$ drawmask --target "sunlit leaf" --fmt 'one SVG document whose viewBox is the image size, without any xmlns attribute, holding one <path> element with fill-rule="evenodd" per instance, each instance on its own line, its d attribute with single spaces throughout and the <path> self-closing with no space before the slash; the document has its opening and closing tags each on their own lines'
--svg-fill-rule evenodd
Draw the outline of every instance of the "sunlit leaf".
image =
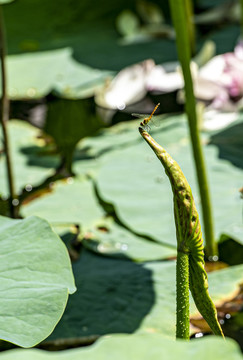
<svg viewBox="0 0 243 360">
<path fill-rule="evenodd" d="M 53 90 L 56 81 L 64 74 L 67 61 L 71 54 L 71 48 L 67 48 L 63 49 L 46 52 L 9 56 L 7 60 L 8 84 L 8 92 L 11 99 L 29 99 L 40 98 L 46 95 Z"/>
<path fill-rule="evenodd" d="M 1 260 L 0 270 L 1 286 L 0 310 L 1 314 L 0 325 L 0 338 L 24 347 L 31 347 L 43 340 L 51 333 L 63 314 L 68 298 L 68 293 L 76 292 L 69 257 L 66 248 L 58 237 L 52 230 L 46 221 L 36 217 L 31 217 L 24 220 L 14 220 L 0 216 L 0 238 Z"/>
<path fill-rule="evenodd" d="M 8 89 L 8 94 L 11 99 L 37 99 L 47 95 L 52 91 L 64 98 L 86 98 L 94 95 L 96 88 L 103 84 L 105 80 L 112 72 L 98 70 L 79 63 L 72 58 L 72 48 L 64 48 L 62 49 L 30 53 L 19 55 L 11 55 L 7 57 Z"/>
<path fill-rule="evenodd" d="M 176 256 L 176 247 L 165 246 L 161 244 L 154 242 L 150 239 L 143 238 L 134 234 L 130 231 L 111 221 L 106 221 L 100 222 L 99 226 L 91 230 L 88 237 L 83 242 L 84 246 L 96 252 L 101 254 L 120 258 L 127 257 L 136 261 L 146 261 L 162 259 Z"/>
<path fill-rule="evenodd" d="M 208 273 L 209 285 L 209 290 L 212 298 L 216 306 L 220 306 L 223 302 L 228 301 L 232 299 L 239 293 L 243 278 L 242 274 L 243 265 L 236 266 L 232 266 Z M 192 300 L 190 308 L 192 314 L 198 313 L 196 307 Z"/>
<path fill-rule="evenodd" d="M 145 234 L 163 243 L 170 244 L 176 244 L 176 238 L 173 215 L 173 204 L 169 181 L 161 165 L 148 147 L 142 141 L 133 145 L 106 154 L 105 161 L 98 174 L 97 179 L 98 192 L 102 200 L 113 205 L 119 219 L 127 226 L 140 234 Z M 234 167 L 227 161 L 219 159 L 217 147 L 211 145 L 204 147 L 207 167 L 209 176 L 210 190 L 212 197 L 214 222 L 217 238 L 231 226 L 241 223 L 242 204 L 238 190 L 242 185 L 242 170 Z M 191 186 L 197 207 L 200 214 L 201 208 L 197 184 L 194 173 L 194 165 L 191 152 L 190 141 L 186 123 L 184 117 L 170 117 L 154 132 L 154 137 L 172 156 L 180 165 Z"/>
<path fill-rule="evenodd" d="M 43 142 L 37 138 L 41 134 L 38 129 L 23 121 L 11 120 L 8 125 L 9 140 L 13 159 L 13 167 L 14 179 L 17 193 L 20 193 L 23 188 L 27 185 L 36 186 L 54 173 L 54 168 L 58 166 L 60 159 L 54 155 L 51 156 L 42 151 Z M 3 176 L 0 176 L 0 194 L 6 197 L 8 194 L 8 190 L 6 168 L 5 158 L 4 154 L 0 154 L 0 172 Z"/>
<path fill-rule="evenodd" d="M 233 340 L 229 339 L 225 341 L 216 337 L 210 337 L 190 342 L 179 340 L 175 341 L 166 339 L 157 334 L 141 334 L 139 335 L 114 335 L 101 339 L 95 344 L 90 347 L 86 347 L 81 349 L 68 350 L 61 352 L 46 352 L 42 350 L 35 349 L 27 350 L 11 350 L 1 354 L 2 360 L 29 360 L 33 359 L 40 360 L 44 360 L 48 359 L 57 360 L 61 359 L 66 360 L 106 360 L 108 356 L 120 360 L 128 359 L 139 360 L 145 360 L 149 359 L 154 360 L 167 358 L 172 360 L 176 360 L 181 357 L 189 359 L 195 358 L 213 360 L 242 360 L 242 355 L 238 346 Z"/>
<path fill-rule="evenodd" d="M 22 207 L 22 214 L 25 216 L 35 215 L 40 216 L 48 220 L 53 225 L 67 224 L 72 225 L 78 224 L 77 225 L 81 226 L 82 230 L 86 230 L 103 217 L 104 212 L 98 203 L 98 201 L 95 196 L 94 190 L 91 182 L 83 177 L 78 177 L 76 178 L 70 178 L 66 180 L 57 181 L 53 187 L 53 191 L 27 204 Z"/>
<path fill-rule="evenodd" d="M 95 93 L 99 87 L 103 85 L 106 80 L 113 77 L 113 72 L 109 71 L 102 71 L 88 66 L 80 63 L 76 61 L 72 58 L 70 58 L 65 66 L 65 71 L 63 71 L 62 76 L 58 77 L 58 78 L 55 84 L 55 94 L 68 99 L 82 99 L 94 96 Z"/>
</svg>

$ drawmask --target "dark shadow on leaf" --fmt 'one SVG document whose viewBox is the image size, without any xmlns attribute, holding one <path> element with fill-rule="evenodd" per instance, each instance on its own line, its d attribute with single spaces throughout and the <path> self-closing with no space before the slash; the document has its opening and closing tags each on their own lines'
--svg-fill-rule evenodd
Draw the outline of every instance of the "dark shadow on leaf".
<svg viewBox="0 0 243 360">
<path fill-rule="evenodd" d="M 80 100 L 72 100 L 58 99 L 53 96 L 49 96 L 46 108 L 46 115 L 44 128 L 46 145 L 42 147 L 36 146 L 23 146 L 20 150 L 23 154 L 27 156 L 27 164 L 30 166 L 39 166 L 45 168 L 50 168 L 59 169 L 61 166 L 67 174 L 74 175 L 72 171 L 72 165 L 75 147 L 79 141 L 85 137 L 94 135 L 98 129 L 104 127 L 104 125 L 99 117 L 95 112 L 95 106 L 92 98 Z"/>
<path fill-rule="evenodd" d="M 219 241 L 218 245 L 219 255 L 220 260 L 230 265 L 231 266 L 238 265 L 243 263 L 243 245 L 235 240 L 229 236 L 225 234 L 222 234 Z"/>
<path fill-rule="evenodd" d="M 243 144 L 242 140 L 243 136 L 243 123 L 239 123 L 219 132 L 211 137 L 209 144 L 216 145 L 219 149 L 219 158 L 228 160 L 234 165 L 239 168 L 243 169 Z"/>
<path fill-rule="evenodd" d="M 61 156 L 57 152 L 44 147 L 41 149 L 37 146 L 25 146 L 20 149 L 20 152 L 25 155 L 26 155 L 26 161 L 28 166 L 37 166 L 45 168 L 50 168 L 57 169 L 60 164 L 61 160 Z M 90 149 L 89 147 L 82 149 L 82 151 L 78 150 L 74 152 L 73 162 L 74 161 L 90 160 L 94 158 L 95 157 L 90 156 L 88 153 Z"/>
<path fill-rule="evenodd" d="M 32 166 L 37 166 L 45 168 L 51 168 L 55 169 L 60 163 L 60 155 L 57 154 L 52 151 L 49 150 L 45 147 L 41 148 L 38 146 L 25 146 L 20 149 L 20 152 L 25 155 L 26 155 L 26 159 L 27 165 Z"/>
<path fill-rule="evenodd" d="M 138 329 L 145 316 L 150 312 L 155 300 L 155 293 L 153 283 L 152 272 L 145 268 L 143 264 L 134 263 L 124 256 L 124 259 L 114 259 L 98 255 L 83 249 L 80 259 L 72 265 L 77 288 L 77 292 L 70 298 L 65 312 L 60 322 L 54 331 L 47 340 L 49 342 L 57 339 L 72 338 L 89 337 L 95 335 L 99 336 L 114 333 L 132 333 Z"/>
</svg>

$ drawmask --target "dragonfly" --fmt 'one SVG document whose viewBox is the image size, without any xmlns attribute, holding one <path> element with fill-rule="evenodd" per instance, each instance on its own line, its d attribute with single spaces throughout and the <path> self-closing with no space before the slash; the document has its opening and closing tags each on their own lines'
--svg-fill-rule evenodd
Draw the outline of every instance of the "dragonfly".
<svg viewBox="0 0 243 360">
<path fill-rule="evenodd" d="M 151 129 L 151 128 L 148 123 L 151 121 L 157 128 L 159 125 L 159 123 L 158 123 L 153 119 L 152 118 L 157 109 L 160 105 L 160 103 L 158 103 L 155 107 L 151 114 L 143 114 L 133 113 L 132 116 L 134 116 L 138 118 L 143 118 L 143 121 L 141 121 L 140 126 L 141 127 L 146 131 L 150 131 Z"/>
</svg>

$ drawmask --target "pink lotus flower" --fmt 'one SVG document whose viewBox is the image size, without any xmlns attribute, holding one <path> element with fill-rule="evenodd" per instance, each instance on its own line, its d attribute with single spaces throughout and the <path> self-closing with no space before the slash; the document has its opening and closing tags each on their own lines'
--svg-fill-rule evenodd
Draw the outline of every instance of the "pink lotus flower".
<svg viewBox="0 0 243 360">
<path fill-rule="evenodd" d="M 209 89 L 211 84 L 216 85 L 215 90 L 211 95 L 211 100 L 212 102 L 211 107 L 216 109 L 229 110 L 237 109 L 238 101 L 243 97 L 243 43 L 241 42 L 236 47 L 234 52 L 220 55 L 215 57 L 199 70 L 196 88 L 199 89 L 200 96 L 203 101 L 206 96 L 207 98 L 206 88 L 204 92 L 200 91 L 200 85 L 202 81 L 206 81 Z M 197 89 L 195 92 L 197 97 Z"/>
<path fill-rule="evenodd" d="M 243 105 L 243 42 L 241 42 L 235 47 L 234 52 L 215 56 L 199 69 L 193 61 L 191 65 L 194 87 L 194 91 L 197 99 L 203 101 L 207 104 L 206 111 L 206 121 L 210 119 L 210 122 L 219 113 L 225 112 L 225 121 L 222 121 L 222 127 L 235 120 L 236 115 L 235 112 Z M 122 70 L 97 94 L 95 99 L 97 104 L 107 109 L 122 110 L 127 106 L 143 99 L 148 91 L 159 91 L 165 93 L 183 89 L 184 83 L 182 73 L 178 64 L 155 65 L 154 61 L 150 59 L 138 64 L 133 65 Z M 216 127 L 220 128 L 220 123 Z M 230 116 L 230 112 L 234 114 Z"/>
</svg>

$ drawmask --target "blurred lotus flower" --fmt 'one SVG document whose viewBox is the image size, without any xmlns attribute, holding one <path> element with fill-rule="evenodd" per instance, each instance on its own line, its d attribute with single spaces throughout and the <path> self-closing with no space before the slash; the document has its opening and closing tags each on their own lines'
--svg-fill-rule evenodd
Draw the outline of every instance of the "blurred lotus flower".
<svg viewBox="0 0 243 360">
<path fill-rule="evenodd" d="M 203 122 L 202 126 L 201 126 L 203 130 L 211 131 L 223 129 L 238 119 L 237 112 L 224 112 L 212 109 L 206 109 L 204 113 L 203 118 Z"/>
<path fill-rule="evenodd" d="M 147 89 L 146 84 L 148 75 L 155 66 L 155 64 L 153 60 L 150 59 L 131 66 L 124 69 L 118 73 L 119 74 L 104 86 L 96 95 L 95 100 L 97 105 L 110 109 L 123 110 L 129 105 L 139 101 L 143 99 L 147 93 Z"/>
<path fill-rule="evenodd" d="M 192 61 L 191 66 L 195 95 L 197 99 L 206 102 L 204 128 L 213 129 L 225 127 L 236 119 L 236 111 L 243 106 L 243 43 L 241 42 L 235 48 L 234 52 L 216 56 L 212 58 L 199 68 L 196 62 Z M 184 85 L 183 77 L 180 68 L 178 64 L 172 63 L 161 65 L 155 65 L 154 60 L 145 60 L 147 61 L 125 68 L 98 93 L 95 99 L 97 104 L 107 109 L 122 110 L 127 106 L 135 103 L 143 99 L 147 93 L 153 91 L 165 93 L 183 89 Z"/>
<path fill-rule="evenodd" d="M 206 99 L 212 101 L 211 108 L 229 111 L 237 108 L 237 102 L 243 97 L 243 44 L 239 43 L 236 47 L 234 53 L 228 53 L 216 56 L 200 69 L 198 75 L 196 82 L 195 94 L 203 100 Z M 202 81 L 208 85 L 203 92 L 200 88 Z M 211 94 L 210 98 L 208 97 L 207 88 Z"/>
<path fill-rule="evenodd" d="M 176 71 L 170 72 L 166 72 L 165 67 L 161 66 L 162 65 L 158 65 L 153 67 L 147 77 L 146 86 L 148 91 L 172 92 L 176 90 L 181 89 L 184 87 L 184 82 L 183 77 L 181 73 L 177 67 Z"/>
<path fill-rule="evenodd" d="M 195 97 L 206 102 L 210 102 L 209 109 L 214 109 L 224 111 L 233 111 L 237 110 L 238 106 L 242 104 L 243 90 L 243 43 L 241 42 L 236 47 L 234 52 L 220 55 L 214 57 L 210 60 L 205 65 L 198 69 L 195 63 L 192 62 L 191 66 L 194 85 Z M 154 91 L 169 92 L 183 88 L 184 84 L 181 72 L 177 70 L 173 72 L 166 72 L 164 67 L 158 65 L 153 68 L 147 78 L 147 87 L 148 91 Z"/>
</svg>

